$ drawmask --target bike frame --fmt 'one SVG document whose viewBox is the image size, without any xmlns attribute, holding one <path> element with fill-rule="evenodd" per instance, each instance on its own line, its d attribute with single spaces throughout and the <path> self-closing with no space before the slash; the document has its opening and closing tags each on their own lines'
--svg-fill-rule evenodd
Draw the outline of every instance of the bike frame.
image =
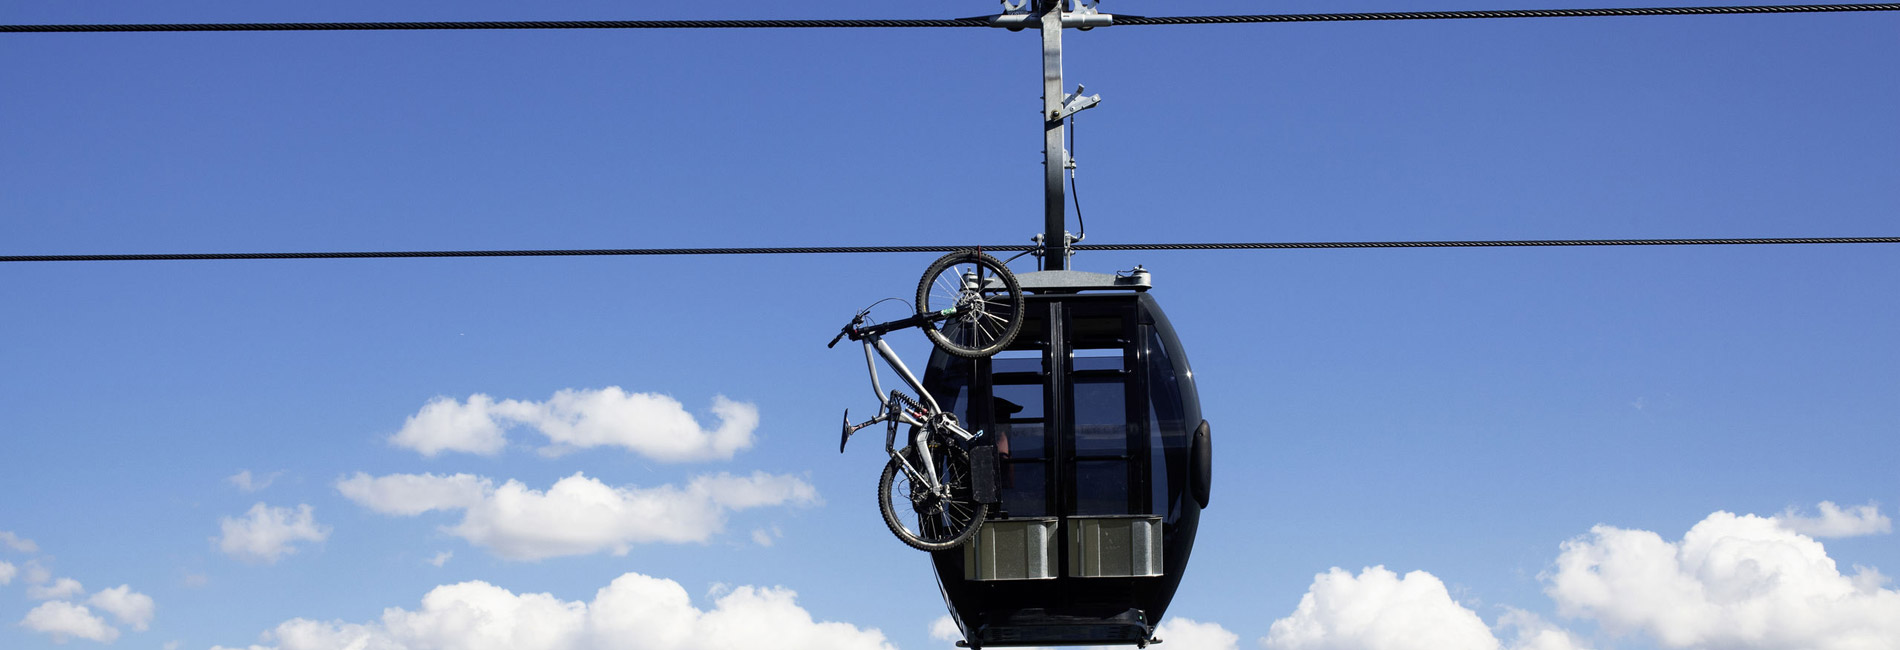
<svg viewBox="0 0 1900 650">
<path fill-rule="evenodd" d="M 883 404 L 882 413 L 853 428 L 860 429 L 881 422 L 887 422 L 886 450 L 888 455 L 897 460 L 914 484 L 922 485 L 941 496 L 948 489 L 939 481 L 928 443 L 930 435 L 940 432 L 966 442 L 980 436 L 982 432 L 972 433 L 960 426 L 953 414 L 945 413 L 935 399 L 882 338 L 882 328 L 871 328 L 857 336 L 863 344 L 869 373 L 874 393 Z M 887 395 L 882 388 L 877 363 L 880 356 L 902 381 L 919 395 L 924 407 L 922 415 L 914 413 L 895 395 Z M 899 454 L 895 442 L 899 424 L 908 424 L 917 427 L 910 442 L 921 468 Z"/>
</svg>

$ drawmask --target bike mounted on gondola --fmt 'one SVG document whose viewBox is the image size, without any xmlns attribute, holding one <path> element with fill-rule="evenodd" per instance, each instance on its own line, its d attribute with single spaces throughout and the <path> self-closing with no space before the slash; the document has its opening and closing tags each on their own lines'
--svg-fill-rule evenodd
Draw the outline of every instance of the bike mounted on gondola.
<svg viewBox="0 0 1900 650">
<path fill-rule="evenodd" d="M 1004 264 L 979 251 L 958 251 L 940 258 L 927 269 L 916 290 L 915 316 L 866 326 L 868 308 L 858 312 L 827 347 L 847 338 L 863 343 L 873 390 L 882 404 L 876 417 L 853 425 L 846 410 L 840 441 L 840 453 L 855 432 L 882 422 L 886 425 L 885 451 L 890 456 L 879 482 L 879 508 L 888 527 L 901 541 L 922 551 L 939 551 L 957 548 L 977 533 L 994 498 L 993 471 L 972 471 L 972 444 L 985 434 L 968 430 L 932 396 L 882 337 L 888 332 L 917 327 L 943 351 L 969 359 L 991 356 L 1013 342 L 1022 327 L 1023 295 L 1017 280 Z M 918 396 L 914 397 L 896 388 L 885 394 L 876 364 L 879 358 Z M 900 425 L 911 427 L 907 446 L 897 447 Z M 993 452 L 993 447 L 977 447 L 977 453 Z M 980 468 L 993 468 L 993 462 L 980 462 Z"/>
</svg>

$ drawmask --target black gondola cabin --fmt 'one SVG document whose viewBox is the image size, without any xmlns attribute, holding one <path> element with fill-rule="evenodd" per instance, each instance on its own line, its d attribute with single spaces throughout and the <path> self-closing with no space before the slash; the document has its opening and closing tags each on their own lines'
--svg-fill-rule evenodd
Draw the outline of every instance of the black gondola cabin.
<svg viewBox="0 0 1900 650">
<path fill-rule="evenodd" d="M 994 480 L 992 511 L 975 538 L 959 548 L 932 554 L 942 594 L 971 647 L 1088 644 L 1148 644 L 1181 579 L 1208 495 L 1211 446 L 1187 359 L 1173 328 L 1148 289 L 1147 272 L 1122 276 L 1071 271 L 1045 271 L 1019 275 L 1026 296 L 1023 332 L 1004 352 L 974 361 L 934 351 L 923 384 L 970 428 L 987 432 L 972 453 L 972 468 Z"/>
</svg>

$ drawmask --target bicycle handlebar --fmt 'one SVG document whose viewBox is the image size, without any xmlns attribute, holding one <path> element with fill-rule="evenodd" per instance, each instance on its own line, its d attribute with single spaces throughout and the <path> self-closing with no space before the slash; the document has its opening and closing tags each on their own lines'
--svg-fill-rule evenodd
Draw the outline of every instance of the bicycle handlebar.
<svg viewBox="0 0 1900 650">
<path fill-rule="evenodd" d="M 849 337 L 852 341 L 862 340 L 865 336 L 879 335 L 892 331 L 921 325 L 949 318 L 958 312 L 954 307 L 935 312 L 921 313 L 901 319 L 859 328 L 866 318 L 861 312 L 852 321 L 842 328 L 841 332 L 828 343 L 827 348 L 834 347 L 839 341 Z"/>
</svg>

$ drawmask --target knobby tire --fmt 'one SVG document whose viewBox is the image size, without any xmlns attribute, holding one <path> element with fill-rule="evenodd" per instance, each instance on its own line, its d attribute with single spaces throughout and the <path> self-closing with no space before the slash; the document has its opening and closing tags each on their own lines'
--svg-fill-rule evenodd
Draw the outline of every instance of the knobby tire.
<svg viewBox="0 0 1900 650">
<path fill-rule="evenodd" d="M 940 526 L 927 523 L 937 515 L 919 512 L 908 494 L 897 494 L 896 481 L 901 478 L 915 490 L 898 457 L 889 460 L 880 478 L 878 495 L 880 510 L 890 531 L 907 545 L 922 551 L 944 551 L 960 547 L 976 534 L 987 514 L 988 504 L 975 502 L 971 484 L 971 470 L 967 452 L 954 445 L 934 446 L 940 478 L 951 486 L 952 500 L 944 505 L 946 509 L 956 507 L 969 510 L 969 515 L 959 522 L 956 517 L 943 517 L 947 530 L 931 530 Z M 897 507 L 916 516 L 919 530 L 911 531 L 903 522 Z M 907 458 L 913 454 L 910 447 L 899 450 L 899 457 Z"/>
<path fill-rule="evenodd" d="M 966 250 L 944 255 L 930 265 L 919 282 L 915 304 L 920 313 L 933 313 L 949 307 L 965 308 L 962 312 L 940 323 L 927 323 L 923 328 L 928 338 L 941 349 L 953 355 L 972 359 L 989 357 L 1010 346 L 1022 329 L 1024 305 L 1023 293 L 1016 277 L 1003 263 L 980 251 Z M 972 264 L 981 276 L 994 276 L 1004 285 L 1000 293 L 981 286 L 978 291 L 982 304 L 969 304 L 945 292 L 960 287 L 961 277 L 953 274 L 951 281 L 958 285 L 947 287 L 939 276 L 963 264 Z M 970 340 L 967 344 L 960 340 L 966 332 Z M 947 299 L 954 304 L 944 304 Z"/>
</svg>

